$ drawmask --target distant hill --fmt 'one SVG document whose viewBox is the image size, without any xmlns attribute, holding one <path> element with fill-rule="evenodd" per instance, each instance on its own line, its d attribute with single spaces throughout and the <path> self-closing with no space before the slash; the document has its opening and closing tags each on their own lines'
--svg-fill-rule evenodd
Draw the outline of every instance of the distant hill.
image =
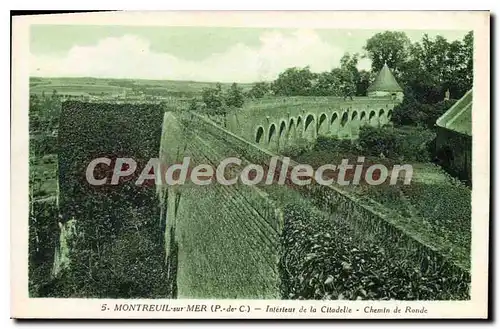
<svg viewBox="0 0 500 329">
<path fill-rule="evenodd" d="M 117 95 L 129 92 L 133 93 L 137 92 L 149 95 L 168 96 L 191 97 L 200 94 L 203 88 L 215 87 L 216 83 L 212 82 L 181 81 L 169 80 L 153 80 L 131 79 L 112 79 L 83 77 L 69 78 L 66 77 L 56 78 L 30 77 L 30 93 L 35 94 L 41 94 L 42 92 L 49 94 L 56 90 L 59 94 L 78 95 L 85 95 L 100 94 Z M 243 90 L 247 90 L 251 88 L 253 84 L 238 84 Z M 232 83 L 221 83 L 224 89 L 228 88 Z"/>
</svg>

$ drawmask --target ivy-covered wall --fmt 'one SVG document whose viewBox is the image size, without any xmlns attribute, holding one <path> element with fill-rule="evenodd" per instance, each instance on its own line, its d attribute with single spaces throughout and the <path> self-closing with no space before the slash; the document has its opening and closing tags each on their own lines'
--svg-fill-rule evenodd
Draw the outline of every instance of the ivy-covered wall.
<svg viewBox="0 0 500 329">
<path fill-rule="evenodd" d="M 279 298 L 278 255 L 280 224 L 280 214 L 278 208 L 258 189 L 243 185 L 225 186 L 214 183 L 204 186 L 187 185 L 166 187 L 159 191 L 160 199 L 164 206 L 167 259 L 168 264 L 175 263 L 176 289 L 178 298 L 243 298 L 266 299 Z M 165 117 L 161 153 L 162 161 L 169 164 L 181 162 L 183 157 L 191 157 L 191 169 L 198 164 L 212 164 L 214 168 L 223 159 L 229 156 L 243 156 L 224 143 L 223 131 L 214 126 L 202 124 L 197 117 L 175 115 L 167 113 Z"/>
<path fill-rule="evenodd" d="M 134 158 L 139 169 L 153 157 L 158 157 L 161 136 L 163 108 L 157 105 L 145 104 L 121 104 L 66 102 L 62 107 L 58 136 L 59 142 L 58 154 L 59 180 L 59 224 L 61 237 L 56 250 L 54 280 L 57 284 L 51 294 L 59 297 L 156 298 L 168 296 L 169 292 L 165 290 L 163 236 L 159 227 L 160 210 L 154 188 L 134 185 L 140 170 L 127 179 L 122 179 L 118 185 L 110 185 L 115 159 L 121 157 Z M 90 185 L 86 178 L 86 169 L 92 159 L 103 157 L 113 160 L 111 164 L 95 169 L 96 174 L 107 179 L 109 183 L 101 186 Z"/>
</svg>

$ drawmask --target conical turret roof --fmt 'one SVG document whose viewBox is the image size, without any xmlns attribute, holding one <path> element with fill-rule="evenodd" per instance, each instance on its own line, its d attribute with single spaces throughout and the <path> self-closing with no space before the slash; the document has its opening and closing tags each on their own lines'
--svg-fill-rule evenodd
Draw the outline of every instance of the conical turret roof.
<svg viewBox="0 0 500 329">
<path fill-rule="evenodd" d="M 471 136 L 472 136 L 472 113 L 473 93 L 471 89 L 436 121 L 436 124 L 441 127 L 457 132 Z"/>
<path fill-rule="evenodd" d="M 374 82 L 368 87 L 367 92 L 379 91 L 396 92 L 401 92 L 403 91 L 397 82 L 386 63 L 385 63 L 383 67 L 380 71 Z"/>
</svg>

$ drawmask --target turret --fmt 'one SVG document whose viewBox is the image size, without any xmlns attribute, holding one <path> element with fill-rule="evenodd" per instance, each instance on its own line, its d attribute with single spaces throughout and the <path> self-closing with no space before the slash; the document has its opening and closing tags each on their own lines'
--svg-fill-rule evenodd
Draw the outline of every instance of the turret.
<svg viewBox="0 0 500 329">
<path fill-rule="evenodd" d="M 394 77 L 391 71 L 387 65 L 387 63 L 385 63 L 375 80 L 367 89 L 367 97 L 387 97 L 389 96 L 395 99 L 402 100 L 403 98 L 403 91 L 402 89 Z"/>
</svg>

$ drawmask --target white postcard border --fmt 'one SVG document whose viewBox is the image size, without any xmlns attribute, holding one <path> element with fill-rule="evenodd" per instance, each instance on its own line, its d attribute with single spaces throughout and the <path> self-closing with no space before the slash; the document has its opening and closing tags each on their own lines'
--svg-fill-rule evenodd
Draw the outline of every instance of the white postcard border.
<svg viewBox="0 0 500 329">
<path fill-rule="evenodd" d="M 11 167 L 16 169 L 11 173 L 11 316 L 17 318 L 274 318 L 326 318 L 331 319 L 368 318 L 486 318 L 488 309 L 488 274 L 490 154 L 490 57 L 490 17 L 488 12 L 456 12 L 452 11 L 418 12 L 347 12 L 308 12 L 304 11 L 290 12 L 132 12 L 94 13 L 14 17 L 12 21 L 12 117 Z M 377 29 L 447 29 L 474 30 L 473 171 L 472 212 L 471 301 L 375 301 L 325 301 L 243 300 L 143 300 L 28 298 L 28 135 L 29 81 L 29 28 L 31 24 L 134 25 L 201 26 L 251 27 Z M 217 305 L 237 308 L 235 312 L 198 312 L 114 311 L 115 304 L 148 304 L 161 305 L 168 304 L 171 309 L 175 306 L 206 305 L 209 310 Z M 320 311 L 323 306 L 352 308 L 353 313 L 325 313 Z M 296 312 L 265 312 L 267 305 L 295 307 Z M 365 307 L 371 306 L 378 309 L 388 308 L 391 313 L 364 313 Z M 407 306 L 417 309 L 424 307 L 428 313 L 404 313 Z M 302 306 L 310 312 L 298 312 Z M 394 312 L 397 306 L 402 313 Z"/>
</svg>

